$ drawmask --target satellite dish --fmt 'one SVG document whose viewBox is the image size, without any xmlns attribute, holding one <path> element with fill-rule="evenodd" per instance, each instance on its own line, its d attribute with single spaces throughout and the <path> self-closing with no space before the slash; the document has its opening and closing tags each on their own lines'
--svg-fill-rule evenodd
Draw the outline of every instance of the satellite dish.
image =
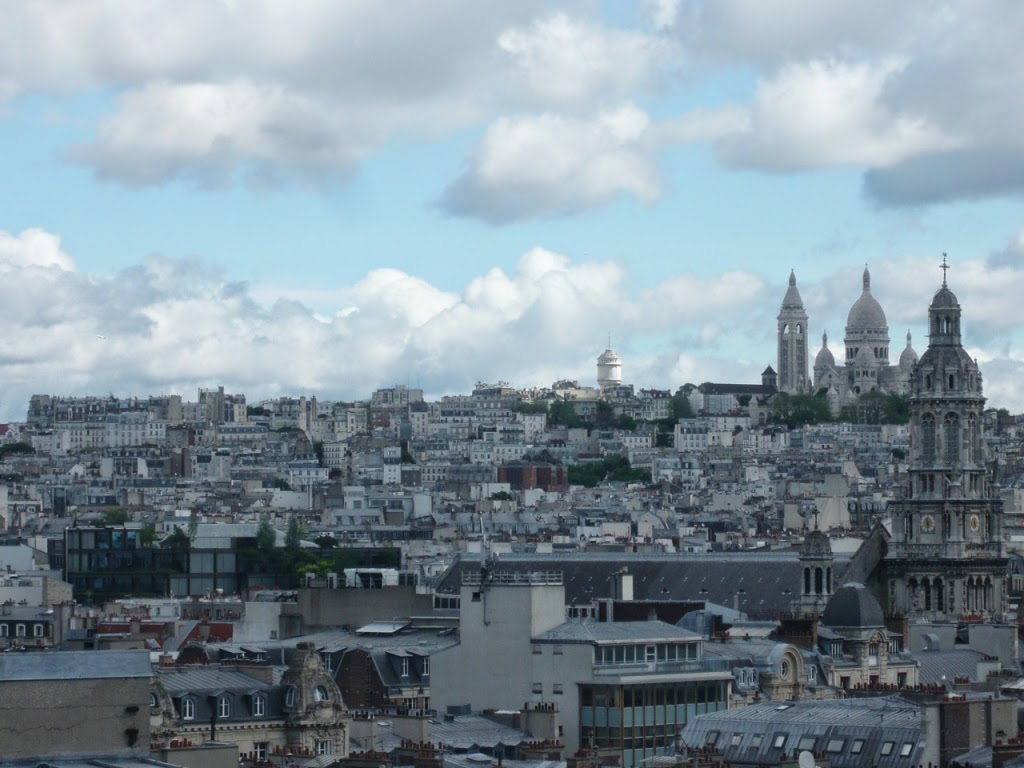
<svg viewBox="0 0 1024 768">
<path fill-rule="evenodd" d="M 814 755 L 809 751 L 804 750 L 799 753 L 798 760 L 799 768 L 816 768 Z"/>
</svg>

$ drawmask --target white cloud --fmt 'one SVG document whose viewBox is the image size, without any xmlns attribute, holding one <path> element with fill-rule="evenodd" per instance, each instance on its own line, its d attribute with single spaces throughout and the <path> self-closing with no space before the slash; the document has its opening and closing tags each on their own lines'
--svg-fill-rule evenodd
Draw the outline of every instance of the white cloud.
<svg viewBox="0 0 1024 768">
<path fill-rule="evenodd" d="M 917 154 L 956 146 L 957 139 L 944 133 L 921 116 L 886 108 L 881 102 L 881 96 L 890 80 L 902 72 L 907 62 L 894 59 L 852 63 L 833 60 L 819 60 L 785 66 L 774 78 L 760 82 L 753 101 L 747 130 L 725 139 L 718 149 L 730 164 L 777 170 L 790 170 L 838 165 L 887 166 Z"/>
<path fill-rule="evenodd" d="M 653 161 L 651 144 L 648 140 L 649 116 L 642 109 L 627 103 L 615 109 L 604 111 L 590 119 L 567 118 L 552 113 L 500 119 L 491 125 L 468 159 L 469 167 L 445 192 L 441 204 L 448 212 L 479 217 L 497 223 L 535 216 L 576 213 L 608 202 L 624 192 L 647 202 L 655 199 L 660 192 L 660 182 Z"/>
<path fill-rule="evenodd" d="M 21 419 L 33 393 L 148 395 L 174 391 L 191 398 L 196 387 L 221 384 L 254 398 L 312 392 L 323 398 L 364 398 L 376 387 L 412 380 L 434 395 L 469 390 L 477 380 L 505 379 L 519 386 L 547 385 L 559 377 L 593 381 L 596 360 L 609 331 L 625 361 L 625 379 L 641 387 L 674 388 L 687 381 L 727 380 L 755 382 L 775 357 L 774 326 L 784 284 L 770 286 L 758 275 L 735 271 L 712 275 L 676 274 L 642 291 L 631 287 L 629 274 L 617 263 L 582 261 L 539 247 L 524 253 L 514 271 L 490 269 L 450 292 L 396 269 L 374 269 L 354 284 L 317 295 L 317 310 L 290 296 L 274 299 L 274 287 L 235 283 L 198 261 L 154 257 L 112 276 L 80 273 L 53 234 L 30 230 L 17 235 L 0 231 L 0 261 L 6 269 L 0 288 L 0 306 L 6 330 L 0 342 L 6 384 L 0 396 L 0 419 Z M 965 343 L 982 361 L 987 393 L 993 405 L 1024 411 L 1024 401 L 1008 373 L 1021 369 L 1014 299 L 1024 288 L 1024 264 L 992 268 L 978 258 L 955 263 L 949 280 L 964 308 Z M 923 352 L 927 305 L 941 278 L 937 259 L 909 256 L 873 266 L 872 290 L 888 312 L 893 351 L 901 349 L 906 326 L 914 329 L 917 349 Z M 827 326 L 835 348 L 840 348 L 845 313 L 860 293 L 860 270 L 850 266 L 816 284 L 800 281 L 815 337 Z M 919 276 L 934 273 L 933 286 Z"/>
<path fill-rule="evenodd" d="M 71 258 L 61 250 L 59 237 L 39 229 L 32 228 L 24 231 L 17 236 L 0 230 L 0 273 L 28 267 L 55 268 L 67 271 L 75 268 Z"/>
<path fill-rule="evenodd" d="M 595 103 L 614 103 L 628 96 L 636 87 L 646 85 L 652 78 L 659 65 L 658 57 L 671 55 L 671 48 L 644 34 L 613 29 L 562 13 L 556 13 L 535 21 L 528 27 L 509 28 L 498 37 L 497 47 L 510 61 L 510 85 L 529 99 L 535 99 L 544 104 L 564 108 L 581 104 L 590 109 Z"/>
</svg>

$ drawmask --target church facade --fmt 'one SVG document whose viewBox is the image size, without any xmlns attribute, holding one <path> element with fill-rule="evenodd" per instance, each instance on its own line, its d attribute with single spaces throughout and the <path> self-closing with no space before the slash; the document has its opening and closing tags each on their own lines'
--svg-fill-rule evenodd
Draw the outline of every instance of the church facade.
<svg viewBox="0 0 1024 768">
<path fill-rule="evenodd" d="M 889 504 L 893 530 L 884 562 L 889 614 L 903 614 L 913 619 L 999 621 L 1006 617 L 1007 562 L 1002 541 L 1002 503 L 986 463 L 981 428 L 984 403 L 981 372 L 961 344 L 961 307 L 945 280 L 929 306 L 929 346 L 914 368 L 909 382 L 910 434 L 909 476 L 900 498 Z"/>
<path fill-rule="evenodd" d="M 861 394 L 872 391 L 891 392 L 905 395 L 909 392 L 911 374 L 918 357 L 912 346 L 909 331 L 906 345 L 897 363 L 890 362 L 890 337 L 885 312 L 871 293 L 870 272 L 866 267 L 862 277 L 862 293 L 850 309 L 845 330 L 843 364 L 839 365 L 828 345 L 827 334 L 823 333 L 822 346 L 815 357 L 812 380 L 807 374 L 808 317 L 796 285 L 795 274 L 791 272 L 788 288 L 778 316 L 778 358 L 780 391 L 791 393 L 805 393 L 826 392 L 834 412 L 853 401 Z"/>
</svg>

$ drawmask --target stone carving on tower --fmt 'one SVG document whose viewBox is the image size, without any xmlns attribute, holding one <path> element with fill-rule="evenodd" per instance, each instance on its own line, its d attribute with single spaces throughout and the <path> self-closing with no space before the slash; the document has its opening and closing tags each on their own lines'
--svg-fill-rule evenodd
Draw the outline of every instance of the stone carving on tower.
<svg viewBox="0 0 1024 768">
<path fill-rule="evenodd" d="M 929 344 L 910 375 L 910 435 L 909 478 L 901 496 L 890 504 L 892 534 L 885 560 L 889 611 L 915 618 L 946 620 L 964 618 L 1000 620 L 1005 616 L 1007 567 L 1002 534 L 1002 501 L 986 466 L 982 434 L 983 393 L 981 372 L 961 344 L 961 306 L 947 284 L 944 273 L 943 283 L 929 306 Z"/>
<path fill-rule="evenodd" d="M 807 374 L 808 360 L 807 330 L 808 326 L 808 317 L 803 305 L 802 299 L 796 285 L 795 273 L 791 271 L 788 287 L 777 319 L 778 361 L 778 388 L 781 392 L 792 393 L 807 393 L 810 388 Z"/>
</svg>

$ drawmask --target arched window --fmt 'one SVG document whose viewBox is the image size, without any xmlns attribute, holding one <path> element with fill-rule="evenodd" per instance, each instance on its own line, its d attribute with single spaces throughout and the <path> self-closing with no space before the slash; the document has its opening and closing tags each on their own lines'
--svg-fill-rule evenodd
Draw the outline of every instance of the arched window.
<svg viewBox="0 0 1024 768">
<path fill-rule="evenodd" d="M 960 458 L 960 427 L 959 416 L 955 413 L 948 413 L 944 420 L 944 433 L 943 438 L 945 446 L 945 460 L 947 464 L 955 464 L 959 462 Z"/>
<path fill-rule="evenodd" d="M 797 323 L 796 327 L 796 331 L 795 331 L 798 335 L 802 333 L 802 325 Z"/>
<path fill-rule="evenodd" d="M 229 698 L 225 696 L 218 697 L 217 706 L 217 714 L 218 718 L 227 718 L 231 716 L 231 703 Z"/>
<path fill-rule="evenodd" d="M 329 696 L 326 688 L 321 685 L 317 685 L 314 689 L 314 700 L 318 702 L 323 702 L 329 700 Z"/>
<path fill-rule="evenodd" d="M 259 717 L 264 716 L 266 711 L 266 698 L 262 695 L 256 695 L 253 699 L 253 715 Z"/>
<path fill-rule="evenodd" d="M 921 456 L 923 461 L 927 463 L 934 463 L 936 456 L 936 445 L 935 422 L 933 414 L 927 413 L 922 416 L 921 425 L 921 437 L 922 441 L 921 450 Z"/>
<path fill-rule="evenodd" d="M 823 594 L 824 588 L 824 582 L 823 569 L 820 567 L 816 567 L 814 574 L 814 590 L 816 595 L 819 595 Z"/>
<path fill-rule="evenodd" d="M 787 335 L 790 333 L 790 329 L 789 324 L 784 324 L 782 330 L 783 335 Z"/>
<path fill-rule="evenodd" d="M 191 698 L 186 698 L 181 700 L 181 714 L 182 720 L 195 720 L 195 701 Z"/>
<path fill-rule="evenodd" d="M 288 687 L 285 697 L 285 705 L 288 707 L 294 707 L 296 702 L 297 696 L 297 689 L 294 685 Z"/>
<path fill-rule="evenodd" d="M 955 378 L 953 374 L 948 375 L 948 389 L 951 390 L 955 389 Z"/>
</svg>

